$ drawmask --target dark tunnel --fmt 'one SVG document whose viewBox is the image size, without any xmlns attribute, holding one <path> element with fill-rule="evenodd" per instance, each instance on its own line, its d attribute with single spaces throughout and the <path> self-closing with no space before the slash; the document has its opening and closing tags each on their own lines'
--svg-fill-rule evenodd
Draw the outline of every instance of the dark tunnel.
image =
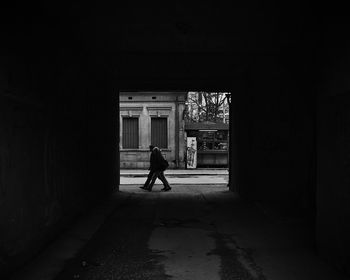
<svg viewBox="0 0 350 280">
<path fill-rule="evenodd" d="M 316 252 L 339 270 L 350 274 L 350 78 L 349 21 L 344 8 L 335 4 L 331 7 L 309 1 L 297 1 L 287 4 L 268 2 L 263 5 L 257 1 L 226 4 L 217 2 L 180 4 L 179 2 L 153 4 L 149 3 L 56 2 L 38 3 L 13 1 L 1 8 L 0 103 L 0 275 L 7 276 L 31 259 L 88 209 L 101 202 L 119 189 L 119 91 L 159 90 L 224 89 L 232 93 L 230 124 L 230 137 L 229 189 L 244 199 L 273 207 L 285 213 L 297 213 L 307 219 L 312 230 Z"/>
</svg>

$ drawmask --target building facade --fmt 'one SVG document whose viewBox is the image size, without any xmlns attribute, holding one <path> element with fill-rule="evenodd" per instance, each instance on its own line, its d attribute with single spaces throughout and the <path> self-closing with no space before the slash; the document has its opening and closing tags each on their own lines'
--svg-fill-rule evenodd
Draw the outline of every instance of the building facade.
<svg viewBox="0 0 350 280">
<path fill-rule="evenodd" d="M 185 148 L 184 121 L 183 114 L 185 107 L 185 103 L 187 92 L 144 92 L 120 92 L 120 145 L 120 168 L 134 168 L 147 169 L 149 166 L 149 145 L 152 144 L 160 148 L 164 156 L 169 161 L 169 168 L 185 168 Z"/>
</svg>

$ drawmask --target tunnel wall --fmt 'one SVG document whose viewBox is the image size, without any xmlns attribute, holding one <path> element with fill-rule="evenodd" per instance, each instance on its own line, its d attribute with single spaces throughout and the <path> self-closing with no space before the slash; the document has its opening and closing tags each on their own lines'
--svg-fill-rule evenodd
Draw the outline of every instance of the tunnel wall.
<svg viewBox="0 0 350 280">
<path fill-rule="evenodd" d="M 0 51 L 0 227 L 0 279 L 35 255 L 79 216 L 117 187 L 116 172 L 116 137 L 116 129 L 113 119 L 113 103 L 118 101 L 114 99 L 110 76 L 103 71 L 96 61 L 91 60 L 83 48 L 78 56 L 68 41 L 66 45 L 58 44 L 61 38 L 53 31 L 55 38 L 47 38 L 50 49 L 40 48 L 40 44 L 33 43 L 42 31 L 22 30 L 17 26 L 7 26 L 7 32 L 2 33 L 7 45 L 2 44 Z M 70 36 L 67 29 L 64 36 Z"/>
<path fill-rule="evenodd" d="M 242 78 L 242 83 L 233 104 L 233 110 L 237 110 L 237 119 L 235 125 L 238 148 L 237 152 L 238 162 L 238 185 L 239 193 L 247 199 L 274 207 L 288 215 L 303 214 L 314 211 L 314 195 L 312 178 L 314 174 L 314 120 L 312 102 L 316 100 L 311 92 L 307 92 L 308 85 L 301 80 L 296 78 L 296 69 L 286 67 L 273 56 L 255 57 L 251 64 L 251 68 Z"/>
<path fill-rule="evenodd" d="M 255 58 L 250 62 L 251 67 L 242 78 L 242 83 L 236 95 L 234 107 L 236 117 L 234 130 L 237 138 L 238 186 L 239 193 L 247 199 L 268 207 L 275 207 L 282 214 L 309 218 L 309 224 L 314 232 L 315 247 L 323 257 L 348 274 L 350 265 L 350 229 L 349 162 L 350 92 L 349 67 L 350 59 L 348 38 L 343 35 L 350 26 L 346 16 L 337 15 L 322 18 L 321 31 L 306 45 L 305 54 L 297 51 L 287 63 L 280 57 L 268 56 Z"/>
<path fill-rule="evenodd" d="M 327 259 L 332 261 L 336 266 L 350 274 L 350 190 L 349 186 L 350 182 L 350 81 L 349 77 L 350 71 L 350 66 L 349 38 L 343 35 L 349 27 L 349 23 L 345 14 L 343 18 L 338 13 L 331 21 L 324 35 L 324 66 L 322 70 L 322 78 L 318 88 L 319 95 L 317 105 L 317 222 L 316 226 L 317 232 L 317 243 L 320 253 Z"/>
<path fill-rule="evenodd" d="M 350 195 L 349 187 L 350 179 L 349 159 L 350 155 L 350 134 L 349 130 L 350 124 L 350 89 L 349 84 L 346 92 L 341 93 L 337 90 L 332 92 L 338 92 L 331 96 L 320 96 L 318 110 L 319 115 L 318 122 L 318 155 L 317 214 L 317 241 L 318 247 L 323 256 L 331 260 L 339 267 L 350 273 L 349 266 L 350 268 L 350 228 L 349 224 L 350 218 L 350 207 L 349 203 Z"/>
</svg>

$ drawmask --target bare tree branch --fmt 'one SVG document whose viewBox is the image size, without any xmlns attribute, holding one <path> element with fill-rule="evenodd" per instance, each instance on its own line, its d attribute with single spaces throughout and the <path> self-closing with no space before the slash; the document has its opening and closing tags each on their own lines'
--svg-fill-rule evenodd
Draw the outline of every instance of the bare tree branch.
<svg viewBox="0 0 350 280">
<path fill-rule="evenodd" d="M 195 121 L 193 122 L 202 121 L 213 121 L 215 122 L 220 121 L 224 121 L 228 118 L 224 114 L 229 111 L 225 108 L 226 104 L 225 103 L 225 93 L 219 92 L 205 92 L 199 91 L 201 92 L 191 92 L 188 94 L 186 114 L 186 119 L 189 121 Z"/>
</svg>

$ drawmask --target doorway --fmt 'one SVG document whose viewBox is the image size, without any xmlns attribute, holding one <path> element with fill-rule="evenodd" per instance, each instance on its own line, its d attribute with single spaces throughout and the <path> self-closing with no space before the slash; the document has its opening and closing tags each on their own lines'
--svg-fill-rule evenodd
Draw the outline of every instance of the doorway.
<svg viewBox="0 0 350 280">
<path fill-rule="evenodd" d="M 229 186 L 229 129 L 230 93 L 226 91 L 158 91 L 119 91 L 119 151 L 118 156 L 120 164 L 120 185 L 142 184 L 148 174 L 149 160 L 149 145 L 153 144 L 160 148 L 164 157 L 169 162 L 169 167 L 166 173 L 171 183 L 186 184 L 219 184 Z M 192 146 L 195 140 L 195 147 Z"/>
</svg>

